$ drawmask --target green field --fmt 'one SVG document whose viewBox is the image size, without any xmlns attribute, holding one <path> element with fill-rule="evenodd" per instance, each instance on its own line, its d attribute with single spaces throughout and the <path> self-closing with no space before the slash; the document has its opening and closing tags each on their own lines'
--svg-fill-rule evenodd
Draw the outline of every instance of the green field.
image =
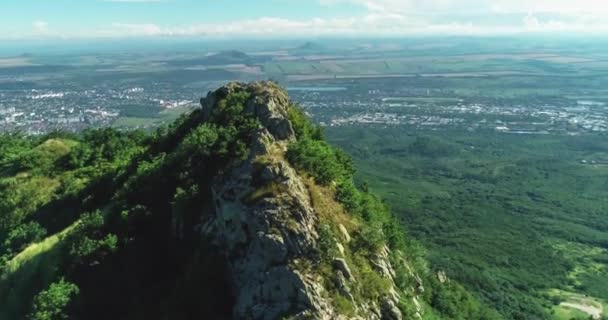
<svg viewBox="0 0 608 320">
<path fill-rule="evenodd" d="M 295 58 L 284 61 L 279 60 L 262 64 L 262 71 L 270 76 L 301 74 L 353 75 L 388 75 L 411 74 L 458 74 L 463 73 L 482 76 L 486 74 L 513 73 L 537 76 L 590 76 L 604 74 L 608 69 L 608 62 L 601 60 L 597 60 L 588 56 L 549 54 L 534 54 L 523 52 L 516 54 L 488 54 L 484 55 L 476 54 L 454 55 L 447 51 L 443 51 L 441 55 L 419 56 L 409 57 L 379 54 L 360 58 L 352 58 L 348 56 L 341 56 L 329 58 L 315 57 L 304 59 Z"/>
<path fill-rule="evenodd" d="M 439 97 L 389 97 L 383 99 L 383 102 L 389 103 L 402 102 L 412 102 L 417 103 L 415 102 L 424 103 L 455 103 L 463 101 L 459 98 Z"/>
<path fill-rule="evenodd" d="M 193 110 L 189 107 L 178 107 L 180 108 L 167 109 L 162 111 L 155 117 L 134 117 L 126 116 L 120 117 L 113 123 L 113 127 L 118 128 L 123 128 L 134 129 L 139 128 L 141 129 L 152 128 L 162 124 L 170 123 L 176 119 L 182 114 L 188 111 Z"/>
<path fill-rule="evenodd" d="M 551 290 L 550 295 L 562 301 L 559 305 L 555 305 L 552 310 L 553 317 L 557 320 L 570 320 L 574 319 L 579 320 L 586 320 L 592 317 L 597 317 L 598 314 L 602 314 L 607 305 L 605 301 L 584 295 L 560 290 Z"/>
</svg>

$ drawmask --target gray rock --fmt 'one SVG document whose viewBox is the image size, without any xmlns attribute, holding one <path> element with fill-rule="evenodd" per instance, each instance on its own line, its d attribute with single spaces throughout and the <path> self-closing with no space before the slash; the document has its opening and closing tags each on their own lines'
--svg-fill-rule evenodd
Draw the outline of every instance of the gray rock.
<svg viewBox="0 0 608 320">
<path fill-rule="evenodd" d="M 281 121 L 287 121 L 287 110 L 289 101 L 284 91 L 276 86 L 259 83 L 248 85 L 233 82 L 203 99 L 203 113 L 210 114 L 219 100 L 232 92 L 243 90 L 253 93 L 246 109 L 257 117 L 264 127 L 254 137 L 251 156 L 240 165 L 213 182 L 212 188 L 214 208 L 211 221 L 203 221 L 201 229 L 224 253 L 231 270 L 231 280 L 236 300 L 233 310 L 235 319 L 275 319 L 285 316 L 302 317 L 306 315 L 311 319 L 333 319 L 335 312 L 325 298 L 324 289 L 315 278 L 303 271 L 297 270 L 293 262 L 297 260 L 309 260 L 316 247 L 318 218 L 312 208 L 307 188 L 295 170 L 281 157 L 273 157 L 271 150 L 284 150 L 286 141 L 294 137 L 292 127 L 283 125 Z M 260 179 L 269 182 L 273 181 L 282 184 L 276 195 L 250 203 L 244 200 L 258 188 L 254 180 L 255 162 L 258 156 L 267 157 L 271 161 L 259 174 Z"/>
<path fill-rule="evenodd" d="M 273 136 L 279 140 L 291 140 L 295 139 L 295 133 L 291 124 L 288 118 L 288 109 L 291 103 L 285 90 L 272 82 L 256 82 L 249 84 L 234 82 L 226 85 L 213 92 L 209 93 L 206 98 L 201 99 L 202 115 L 204 122 L 209 119 L 218 102 L 233 92 L 245 91 L 251 93 L 251 97 L 247 103 L 244 112 L 255 115 L 261 123 Z"/>
<path fill-rule="evenodd" d="M 250 156 L 252 159 L 258 156 L 266 154 L 270 152 L 269 148 L 274 142 L 274 137 L 264 128 L 259 130 L 256 134 L 255 138 L 253 139 L 253 143 L 251 148 L 251 152 Z"/>
<path fill-rule="evenodd" d="M 420 294 L 424 293 L 425 290 L 423 282 L 421 278 L 413 269 L 410 265 L 405 259 L 401 258 L 401 260 L 407 271 L 409 275 L 413 278 L 414 278 L 415 284 L 414 290 L 413 290 L 416 294 Z"/>
<path fill-rule="evenodd" d="M 344 258 L 345 254 L 345 249 L 343 245 L 339 242 L 336 242 L 336 246 L 342 257 L 343 256 Z"/>
<path fill-rule="evenodd" d="M 422 312 L 422 306 L 419 301 L 417 297 L 413 297 L 412 300 L 416 309 L 417 312 L 420 313 Z"/>
<path fill-rule="evenodd" d="M 246 105 L 245 112 L 254 114 L 275 138 L 279 140 L 291 140 L 295 138 L 295 133 L 288 119 L 288 110 L 290 103 L 287 93 L 281 88 L 270 82 L 255 83 L 249 86 L 248 90 L 253 92 L 253 96 Z"/>
<path fill-rule="evenodd" d="M 345 260 L 341 258 L 337 258 L 333 260 L 332 264 L 335 269 L 343 274 L 348 280 L 353 281 L 354 279 L 353 275 L 350 269 L 350 268 Z"/>
<path fill-rule="evenodd" d="M 374 267 L 382 276 L 386 278 L 393 279 L 396 277 L 396 273 L 392 266 L 390 262 L 390 249 L 385 245 L 379 252 L 375 254 L 373 258 L 370 261 Z"/>
<path fill-rule="evenodd" d="M 398 303 L 400 300 L 401 296 L 399 292 L 397 290 L 396 286 L 393 286 L 390 290 L 389 294 L 389 298 L 393 300 L 394 302 Z"/>
<path fill-rule="evenodd" d="M 345 243 L 349 243 L 351 241 L 351 237 L 349 233 L 345 227 L 344 225 L 340 224 L 338 225 L 341 235 L 342 233 L 343 241 L 344 239 Z"/>
<path fill-rule="evenodd" d="M 394 302 L 390 299 L 385 299 L 382 303 L 382 304 L 381 308 L 382 320 L 402 320 L 403 316 L 401 312 Z"/>
<path fill-rule="evenodd" d="M 202 113 L 203 121 L 208 121 L 211 115 L 213 109 L 216 103 L 216 98 L 214 94 L 213 93 L 209 93 L 206 98 L 202 98 L 201 101 Z"/>
<path fill-rule="evenodd" d="M 271 182 L 280 183 L 285 182 L 289 180 L 292 173 L 286 168 L 283 162 L 276 163 L 264 166 L 260 171 L 260 179 L 265 183 Z"/>
<path fill-rule="evenodd" d="M 256 116 L 263 126 L 254 134 L 249 157 L 240 164 L 216 179 L 212 184 L 213 206 L 205 210 L 208 214 L 202 218 L 199 229 L 205 239 L 214 243 L 223 254 L 230 269 L 230 280 L 235 297 L 233 319 L 271 320 L 283 317 L 293 319 L 349 319 L 339 315 L 329 302 L 317 267 L 313 258 L 317 249 L 319 217 L 314 211 L 309 192 L 303 180 L 281 154 L 296 137 L 288 119 L 289 99 L 284 90 L 271 82 L 259 82 L 254 84 L 231 83 L 211 93 L 201 101 L 203 119 L 209 119 L 218 102 L 233 92 L 246 91 L 252 94 L 243 111 Z M 381 299 L 373 301 L 355 301 L 354 294 L 358 284 L 347 262 L 344 258 L 336 258 L 331 263 L 335 271 L 334 284 L 341 294 L 352 302 L 356 311 L 355 319 L 386 320 L 401 320 L 402 316 L 397 306 L 400 295 L 395 286 Z M 384 248 L 371 262 L 379 273 L 393 281 L 395 273 L 390 263 L 388 248 Z M 279 185 L 272 196 L 259 198 L 254 201 L 247 200 L 260 186 L 275 183 Z M 342 257 L 347 253 L 344 246 L 351 241 L 351 237 L 344 225 L 339 225 L 338 247 Z M 182 228 L 179 217 L 174 217 L 173 226 L 177 236 Z M 264 164 L 260 168 L 260 157 L 264 158 Z M 411 275 L 416 274 L 405 264 Z"/>
<path fill-rule="evenodd" d="M 279 169 L 275 167 L 266 166 L 261 170 L 260 174 L 260 178 L 266 182 L 270 181 L 274 181 L 277 180 L 278 176 L 281 173 L 277 170 Z"/>
<path fill-rule="evenodd" d="M 338 289 L 341 295 L 342 295 L 348 299 L 352 302 L 354 302 L 354 297 L 352 294 L 350 287 L 346 278 L 342 272 L 341 271 L 337 271 L 334 278 L 334 283 Z"/>
<path fill-rule="evenodd" d="M 255 241 L 256 248 L 253 249 L 254 251 L 252 255 L 260 254 L 262 256 L 261 261 L 265 261 L 272 265 L 285 262 L 288 254 L 283 237 L 279 235 L 259 233 L 259 237 L 258 241 Z"/>
<path fill-rule="evenodd" d="M 437 277 L 440 283 L 443 284 L 449 282 L 449 280 L 445 272 L 443 271 L 438 271 L 437 273 Z"/>
</svg>

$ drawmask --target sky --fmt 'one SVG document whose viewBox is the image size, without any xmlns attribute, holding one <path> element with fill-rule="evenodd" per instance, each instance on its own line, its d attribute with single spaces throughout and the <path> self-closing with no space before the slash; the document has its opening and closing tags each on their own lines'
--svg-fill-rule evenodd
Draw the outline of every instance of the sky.
<svg viewBox="0 0 608 320">
<path fill-rule="evenodd" d="M 603 0 L 0 0 L 0 40 L 39 39 L 121 38 L 130 37 L 188 37 L 225 38 L 243 37 L 258 38 L 319 37 L 328 36 L 401 36 L 424 35 L 495 35 L 580 33 L 598 35 L 608 35 L 608 0 Z"/>
</svg>

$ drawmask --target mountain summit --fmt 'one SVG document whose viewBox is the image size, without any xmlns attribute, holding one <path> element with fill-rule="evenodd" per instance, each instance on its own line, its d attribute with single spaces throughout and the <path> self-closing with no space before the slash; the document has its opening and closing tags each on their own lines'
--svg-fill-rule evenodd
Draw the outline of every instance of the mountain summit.
<svg viewBox="0 0 608 320">
<path fill-rule="evenodd" d="M 240 319 L 274 319 L 287 316 L 335 319 L 347 310 L 341 310 L 336 300 L 348 305 L 348 312 L 366 319 L 402 319 L 402 313 L 397 306 L 403 293 L 394 284 L 396 274 L 389 259 L 390 249 L 384 245 L 368 259 L 354 260 L 354 246 L 350 233 L 358 233 L 359 222 L 346 214 L 332 196 L 331 188 L 323 188 L 305 174 L 300 174 L 288 160 L 290 145 L 298 139 L 289 118 L 292 106 L 285 91 L 272 83 L 263 82 L 248 85 L 233 83 L 210 94 L 202 101 L 204 118 L 208 118 L 214 111 L 222 108 L 222 101 L 232 96 L 243 96 L 244 113 L 251 115 L 260 122 L 261 128 L 254 133 L 248 158 L 214 181 L 211 191 L 214 205 L 211 214 L 206 215 L 202 230 L 225 255 L 231 271 L 230 280 L 236 297 L 233 314 Z M 374 272 L 376 279 L 386 287 L 376 293 L 376 300 L 360 299 L 369 289 L 360 277 L 364 277 L 363 272 Z M 335 252 L 321 252 L 324 245 L 336 248 Z"/>
<path fill-rule="evenodd" d="M 312 124 L 290 100 L 285 90 L 273 82 L 229 83 L 201 99 L 201 108 L 152 133 L 121 132 L 110 129 L 89 131 L 77 136 L 58 133 L 40 138 L 6 136 L 0 145 L 7 153 L 2 158 L 0 246 L 0 319 L 301 319 L 420 319 L 438 312 L 467 318 L 482 312 L 468 293 L 445 277 L 429 271 L 416 243 L 411 241 L 383 203 L 365 188 L 356 188 L 353 178 L 355 168 L 350 158 L 324 141 L 321 129 Z"/>
</svg>

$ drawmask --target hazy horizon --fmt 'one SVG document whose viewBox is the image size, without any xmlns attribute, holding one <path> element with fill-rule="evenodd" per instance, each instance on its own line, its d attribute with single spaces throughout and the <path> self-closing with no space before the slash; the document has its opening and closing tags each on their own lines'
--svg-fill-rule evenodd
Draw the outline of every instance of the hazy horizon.
<svg viewBox="0 0 608 320">
<path fill-rule="evenodd" d="M 444 35 L 490 36 L 495 35 L 555 35 L 569 33 L 584 35 L 608 35 L 608 5 L 597 0 L 565 1 L 538 0 L 534 1 L 446 0 L 417 1 L 407 0 L 313 0 L 265 0 L 261 1 L 229 0 L 220 2 L 184 0 L 88 0 L 75 2 L 67 0 L 45 1 L 23 0 L 7 0 L 0 4 L 0 11 L 5 13 L 0 25 L 0 41 L 12 40 L 55 39 L 87 39 L 141 37 L 201 37 L 209 39 L 225 39 L 249 37 L 271 39 L 280 38 L 364 36 L 369 37 L 389 36 Z"/>
<path fill-rule="evenodd" d="M 162 36 L 141 36 L 125 38 L 83 39 L 34 39 L 0 40 L 0 57 L 11 57 L 23 55 L 68 54 L 94 53 L 165 52 L 194 51 L 209 52 L 231 50 L 250 52 L 284 49 L 292 49 L 308 43 L 316 43 L 334 49 L 342 47 L 361 46 L 374 46 L 381 47 L 389 44 L 404 49 L 410 46 L 431 41 L 442 41 L 445 45 L 449 44 L 462 47 L 466 50 L 467 45 L 477 44 L 498 43 L 506 41 L 521 43 L 521 50 L 534 50 L 538 49 L 549 50 L 557 48 L 562 51 L 566 45 L 571 44 L 571 50 L 576 51 L 586 48 L 604 48 L 605 39 L 608 35 L 597 35 L 579 36 L 575 34 L 543 35 L 528 34 L 530 35 L 456 36 L 433 35 L 429 36 L 385 36 L 381 37 L 363 36 L 340 37 L 336 36 L 304 37 L 257 38 L 240 36 L 228 38 L 214 39 L 191 36 L 176 37 Z M 481 50 L 476 47 L 470 47 L 468 51 Z"/>
</svg>

